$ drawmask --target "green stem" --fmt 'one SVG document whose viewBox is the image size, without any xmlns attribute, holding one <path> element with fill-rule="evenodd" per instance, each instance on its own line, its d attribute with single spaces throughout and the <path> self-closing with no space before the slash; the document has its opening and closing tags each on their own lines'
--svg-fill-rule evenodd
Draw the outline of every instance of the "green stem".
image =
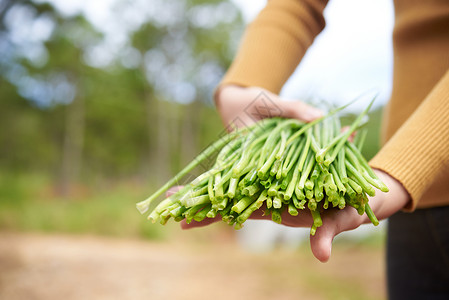
<svg viewBox="0 0 449 300">
<path fill-rule="evenodd" d="M 188 198 L 184 200 L 181 204 L 188 208 L 198 205 L 203 204 L 210 203 L 210 199 L 208 195 L 204 195 L 195 197 L 191 198 Z"/>
<path fill-rule="evenodd" d="M 244 197 L 234 205 L 234 206 L 230 209 L 238 214 L 240 214 L 246 208 L 255 201 L 254 198 L 250 197 L 246 196 L 248 197 Z"/>
<path fill-rule="evenodd" d="M 292 202 L 294 206 L 298 209 L 302 209 L 301 210 L 305 209 L 304 203 L 299 201 L 295 194 L 293 194 L 292 198 Z"/>
<path fill-rule="evenodd" d="M 308 155 L 306 168 L 304 170 L 302 173 L 299 181 L 298 184 L 299 189 L 304 189 L 305 183 L 311 171 L 312 171 L 315 160 L 312 153 L 309 153 Z"/>
<path fill-rule="evenodd" d="M 260 184 L 259 184 L 256 182 L 255 184 L 245 187 L 242 192 L 243 195 L 253 196 L 255 194 L 260 190 Z"/>
<path fill-rule="evenodd" d="M 295 190 L 295 194 L 299 201 L 300 200 L 305 200 L 305 198 L 306 198 L 302 189 L 299 189 L 298 185 L 296 185 Z"/>
<path fill-rule="evenodd" d="M 296 144 L 292 144 L 292 146 L 294 145 L 297 147 L 291 147 L 294 149 L 294 153 L 292 157 L 288 161 L 287 158 L 284 162 L 282 171 L 282 175 L 284 178 L 288 174 L 291 169 L 296 163 L 300 154 L 302 153 L 301 149 L 303 149 L 304 145 L 306 142 L 306 140 L 304 139 L 300 139 Z"/>
<path fill-rule="evenodd" d="M 375 191 L 374 189 L 365 179 L 352 164 L 348 161 L 346 161 L 345 164 L 350 174 L 356 178 L 357 182 L 368 195 L 373 196 L 375 195 Z"/>
<path fill-rule="evenodd" d="M 288 132 L 289 131 L 283 130 L 281 133 L 281 142 L 280 147 L 275 157 L 276 159 L 280 159 L 283 155 L 286 148 L 286 143 Z"/>
<path fill-rule="evenodd" d="M 311 214 L 313 219 L 313 225 L 311 229 L 311 234 L 312 236 L 315 235 L 316 231 L 317 228 L 323 225 L 322 220 L 320 214 L 321 213 L 317 210 L 311 210 Z"/>
<path fill-rule="evenodd" d="M 211 202 L 213 203 L 215 200 L 215 195 L 213 190 L 214 176 L 210 176 L 208 182 L 208 187 L 207 185 L 208 190 L 208 194 Z"/>
<path fill-rule="evenodd" d="M 324 183 L 321 183 L 321 184 L 317 181 L 320 179 L 315 179 L 314 190 L 314 196 L 317 202 L 320 202 L 324 197 L 323 189 Z"/>
<path fill-rule="evenodd" d="M 299 159 L 298 166 L 299 171 L 302 172 L 304 165 L 306 161 L 306 159 L 308 155 L 311 142 L 310 136 L 308 134 L 307 136 L 306 143 L 303 149 L 302 150 L 301 155 Z"/>
<path fill-rule="evenodd" d="M 255 201 L 249 206 L 237 217 L 236 222 L 240 224 L 244 223 L 251 215 L 254 211 L 258 210 L 263 204 L 267 198 L 267 193 L 265 189 L 260 195 L 256 201 Z"/>
<path fill-rule="evenodd" d="M 296 216 L 298 215 L 298 211 L 297 209 L 291 201 L 288 205 L 288 213 L 292 216 Z"/>
<path fill-rule="evenodd" d="M 274 184 L 272 184 L 268 190 L 268 196 L 273 196 L 277 195 L 277 191 L 278 191 L 281 185 L 281 180 L 276 180 Z"/>
<path fill-rule="evenodd" d="M 211 209 L 211 204 L 209 204 L 207 205 L 194 215 L 193 219 L 197 222 L 199 222 L 203 221 L 206 217 L 208 213 Z"/>
<path fill-rule="evenodd" d="M 209 204 L 201 204 L 203 205 L 198 205 L 190 208 L 185 211 L 184 214 L 186 221 L 187 224 L 189 224 L 193 219 L 197 212 L 201 209 L 207 206 Z"/>
<path fill-rule="evenodd" d="M 215 173 L 214 183 L 215 181 L 214 188 L 215 198 L 219 201 L 223 199 L 224 197 L 224 192 L 223 188 L 224 180 L 222 180 L 221 173 L 217 173 L 216 175 Z"/>
<path fill-rule="evenodd" d="M 343 183 L 347 183 L 348 179 L 348 178 L 345 165 L 345 147 L 343 147 L 338 154 L 337 159 L 337 167 L 341 180 Z"/>
<path fill-rule="evenodd" d="M 315 211 L 317 208 L 317 203 L 315 199 L 311 198 L 312 199 L 309 199 L 308 203 L 308 207 L 311 211 Z"/>
<path fill-rule="evenodd" d="M 287 175 L 282 181 L 281 186 L 280 185 L 281 190 L 286 190 L 287 186 L 288 186 L 292 179 L 294 171 L 290 171 Z"/>
<path fill-rule="evenodd" d="M 357 159 L 361 166 L 363 170 L 365 170 L 372 179 L 376 181 L 376 185 L 372 184 L 375 186 L 383 192 L 388 192 L 389 190 L 387 186 L 381 181 L 371 168 L 366 160 L 360 152 L 352 143 L 348 143 L 348 151 L 351 151 Z"/>
<path fill-rule="evenodd" d="M 348 178 L 348 183 L 353 190 L 358 194 L 361 194 L 363 191 L 362 187 L 356 182 L 351 178 Z"/>
<path fill-rule="evenodd" d="M 271 212 L 272 221 L 274 221 L 276 223 L 280 224 L 282 223 L 281 210 L 279 209 L 273 209 Z"/>
<path fill-rule="evenodd" d="M 330 170 L 332 174 L 335 181 L 335 183 L 339 191 L 344 194 L 346 191 L 346 189 L 338 173 L 333 164 L 330 165 Z"/>
<path fill-rule="evenodd" d="M 299 167 L 300 161 L 298 161 L 297 164 L 294 169 L 292 177 L 287 187 L 284 197 L 285 200 L 289 200 L 292 196 L 294 192 L 296 186 L 299 180 Z"/>
<path fill-rule="evenodd" d="M 269 169 L 273 163 L 275 159 L 276 152 L 280 146 L 279 144 L 277 145 L 276 145 L 275 149 L 269 156 L 267 160 L 263 165 L 258 171 L 258 177 L 261 179 L 265 179 L 269 176 L 268 171 Z"/>
<path fill-rule="evenodd" d="M 191 162 L 179 172 L 171 179 L 167 182 L 154 193 L 149 197 L 147 199 L 136 204 L 137 209 L 142 213 L 145 213 L 148 209 L 152 201 L 153 201 L 160 196 L 165 192 L 172 186 L 179 183 L 182 178 L 190 172 L 197 166 L 215 152 L 223 147 L 227 143 L 247 130 L 241 129 L 228 134 L 219 139 L 207 148 L 201 153 Z"/>
<path fill-rule="evenodd" d="M 365 205 L 365 212 L 367 215 L 370 221 L 376 226 L 380 223 L 379 222 L 377 218 L 371 208 L 367 202 Z"/>
<path fill-rule="evenodd" d="M 320 151 L 320 147 L 318 142 L 315 138 L 312 132 L 312 129 L 309 129 L 307 132 L 308 137 L 310 137 L 311 143 L 311 147 L 314 152 L 317 153 Z"/>
<path fill-rule="evenodd" d="M 273 201 L 272 202 L 273 208 L 278 209 L 282 207 L 282 201 L 277 195 L 273 197 Z"/>
<path fill-rule="evenodd" d="M 343 146 L 346 142 L 347 140 L 356 129 L 363 118 L 368 112 L 374 102 L 375 98 L 374 98 L 367 107 L 361 114 L 359 114 L 355 121 L 351 124 L 350 128 L 345 132 L 344 131 L 344 136 L 342 137 L 338 143 L 334 148 L 332 153 L 329 158 L 325 160 L 325 164 L 328 165 L 333 162 L 338 154 L 338 153 Z"/>
<path fill-rule="evenodd" d="M 362 151 L 364 143 L 366 139 L 367 133 L 368 133 L 367 129 L 364 129 L 360 131 L 359 132 L 356 136 L 354 143 L 359 151 Z"/>
<path fill-rule="evenodd" d="M 320 122 L 324 119 L 334 115 L 340 111 L 344 109 L 355 102 L 359 100 L 359 98 L 357 98 L 342 106 L 330 111 L 328 114 L 322 117 L 316 119 L 308 123 L 303 126 L 297 131 L 292 135 L 290 137 L 287 141 L 287 145 L 288 145 L 303 134 L 304 132 L 316 124 Z"/>
<path fill-rule="evenodd" d="M 237 178 L 231 178 L 230 181 L 228 189 L 227 196 L 232 199 L 233 198 L 234 198 L 236 192 L 237 186 L 239 179 Z"/>
</svg>

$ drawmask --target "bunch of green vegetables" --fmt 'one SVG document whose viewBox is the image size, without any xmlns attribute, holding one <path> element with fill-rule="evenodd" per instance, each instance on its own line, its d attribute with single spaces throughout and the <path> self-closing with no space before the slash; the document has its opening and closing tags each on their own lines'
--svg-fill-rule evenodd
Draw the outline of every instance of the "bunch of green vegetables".
<svg viewBox="0 0 449 300">
<path fill-rule="evenodd" d="M 151 203 L 204 160 L 218 151 L 213 167 L 208 170 L 183 187 L 179 191 L 162 201 L 153 209 L 148 218 L 154 222 L 159 221 L 164 225 L 171 217 L 176 221 L 186 220 L 187 224 L 194 220 L 199 222 L 207 218 L 215 218 L 219 213 L 223 221 L 239 229 L 255 210 L 264 209 L 264 215 L 270 215 L 274 222 L 281 223 L 284 209 L 292 216 L 298 216 L 300 210 L 308 209 L 313 217 L 312 236 L 322 223 L 320 212 L 327 209 L 343 209 L 348 205 L 354 207 L 360 215 L 366 214 L 375 226 L 379 223 L 368 203 L 368 196 L 374 196 L 376 188 L 384 192 L 389 190 L 375 174 L 360 152 L 366 134 L 358 134 L 354 142 L 347 140 L 359 126 L 362 119 L 371 107 L 372 103 L 361 113 L 346 131 L 342 131 L 339 119 L 335 115 L 342 107 L 331 112 L 326 116 L 309 123 L 305 123 L 292 119 L 271 118 L 260 121 L 252 126 L 234 131 L 224 136 L 206 149 L 194 160 L 173 178 L 147 199 L 137 204 L 137 208 L 143 213 L 147 211 Z"/>
</svg>

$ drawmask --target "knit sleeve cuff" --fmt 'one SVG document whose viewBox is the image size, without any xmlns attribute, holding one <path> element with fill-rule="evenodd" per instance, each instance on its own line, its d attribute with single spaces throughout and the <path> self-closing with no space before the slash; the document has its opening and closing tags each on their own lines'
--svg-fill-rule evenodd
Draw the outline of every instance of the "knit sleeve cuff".
<svg viewBox="0 0 449 300">
<path fill-rule="evenodd" d="M 411 211 L 415 210 L 418 204 L 426 201 L 426 199 L 421 199 L 423 194 L 436 179 L 449 165 L 449 71 L 448 71 L 409 119 L 403 125 L 370 162 L 370 164 L 373 168 L 377 168 L 387 173 L 399 181 L 409 193 L 411 198 L 410 204 L 403 209 L 406 211 Z"/>
</svg>

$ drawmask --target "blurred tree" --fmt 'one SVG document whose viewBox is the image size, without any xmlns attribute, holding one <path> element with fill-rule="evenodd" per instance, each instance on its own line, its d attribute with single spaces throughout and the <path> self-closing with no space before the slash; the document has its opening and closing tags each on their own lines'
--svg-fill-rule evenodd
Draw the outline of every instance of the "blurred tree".
<svg viewBox="0 0 449 300">
<path fill-rule="evenodd" d="M 54 174 L 61 194 L 68 194 L 71 185 L 81 179 L 93 183 L 102 178 L 116 178 L 145 175 L 149 180 L 163 180 L 214 139 L 221 129 L 218 117 L 210 107 L 212 91 L 229 64 L 242 28 L 242 22 L 239 12 L 231 2 L 226 0 L 195 1 L 183 0 L 126 1 L 122 0 L 112 1 L 112 8 L 107 12 L 110 23 L 102 25 L 84 10 L 73 13 L 62 12 L 58 5 L 50 0 L 0 0 L 0 127 L 9 129 L 0 131 L 0 165 L 4 173 L 38 172 L 44 174 Z M 111 32 L 106 28 L 116 28 Z"/>
<path fill-rule="evenodd" d="M 142 59 L 140 68 L 150 82 L 153 83 L 154 93 L 146 93 L 147 112 L 149 132 L 151 136 L 157 136 L 151 146 L 156 149 L 152 155 L 158 160 L 152 163 L 159 170 L 163 170 L 171 156 L 170 149 L 181 150 L 180 162 L 184 164 L 198 153 L 198 143 L 199 129 L 202 124 L 202 120 L 198 118 L 205 104 L 211 104 L 211 97 L 213 89 L 230 63 L 234 51 L 236 36 L 240 33 L 242 21 L 236 8 L 228 1 L 191 1 L 168 1 L 154 3 L 155 11 L 163 12 L 171 9 L 171 16 L 161 20 L 156 14 L 144 24 L 132 35 L 131 46 L 138 50 Z M 186 104 L 175 119 L 173 110 L 168 110 L 164 103 L 166 99 Z M 167 137 L 176 135 L 176 131 L 180 133 L 182 147 L 177 147 Z M 163 179 L 168 175 L 162 173 Z M 156 127 L 158 132 L 153 132 Z"/>
</svg>

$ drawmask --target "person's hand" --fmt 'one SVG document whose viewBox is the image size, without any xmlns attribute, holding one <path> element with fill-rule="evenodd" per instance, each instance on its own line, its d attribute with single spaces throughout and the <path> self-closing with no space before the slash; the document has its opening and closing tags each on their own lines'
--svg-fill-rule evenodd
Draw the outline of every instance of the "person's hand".
<svg viewBox="0 0 449 300">
<path fill-rule="evenodd" d="M 323 116 L 321 111 L 302 102 L 296 101 L 288 101 L 263 89 L 253 87 L 247 88 L 229 85 L 223 87 L 217 92 L 215 101 L 223 122 L 227 126 L 247 126 L 261 119 L 277 116 L 296 119 L 308 122 Z M 316 234 L 310 237 L 311 248 L 315 257 L 322 262 L 326 262 L 330 257 L 333 238 L 342 232 L 352 230 L 365 223 L 371 223 L 366 214 L 360 216 L 354 208 L 348 206 L 344 209 L 330 209 L 322 211 L 321 216 L 323 225 L 316 230 Z M 371 197 L 369 202 L 372 209 L 379 220 L 386 218 L 403 208 L 409 200 L 409 195 L 400 183 L 384 172 L 375 170 L 378 176 L 391 189 L 387 194 L 378 190 L 375 197 Z M 291 227 L 304 227 L 309 228 L 314 224 L 310 211 L 304 210 L 296 216 L 291 216 L 285 209 L 282 216 L 282 224 Z M 221 220 L 221 215 L 213 219 L 206 219 L 200 222 L 193 221 L 189 224 L 182 220 L 181 225 L 182 229 L 188 229 L 205 226 Z M 263 207 L 251 215 L 250 219 L 264 219 L 271 220 L 271 216 L 263 216 Z"/>
<path fill-rule="evenodd" d="M 350 207 L 340 210 L 329 210 L 322 213 L 323 225 L 317 229 L 315 236 L 310 236 L 310 244 L 314 256 L 322 262 L 326 262 L 330 258 L 333 238 L 342 232 L 352 230 L 358 228 L 361 224 L 371 223 L 366 214 L 360 216 L 354 208 Z M 376 195 L 369 198 L 369 203 L 374 213 L 379 220 L 385 219 L 392 215 L 406 206 L 410 200 L 409 195 L 401 183 L 386 173 L 379 170 L 373 170 L 377 175 L 389 188 L 389 192 L 384 193 L 376 189 Z"/>
<path fill-rule="evenodd" d="M 241 87 L 233 85 L 226 85 L 219 88 L 215 96 L 215 101 L 217 109 L 225 126 L 235 127 L 241 127 L 248 126 L 264 118 L 277 117 L 293 118 L 302 121 L 309 122 L 322 116 L 322 111 L 301 101 L 290 101 L 282 98 L 264 89 L 257 87 Z"/>
<path fill-rule="evenodd" d="M 322 262 L 328 261 L 331 254 L 332 242 L 335 236 L 345 231 L 353 230 L 366 223 L 371 223 L 366 214 L 360 216 L 354 208 L 348 206 L 342 210 L 338 209 L 332 209 L 324 210 L 321 214 L 323 225 L 316 230 L 316 234 L 310 237 L 310 241 L 311 249 L 315 257 Z M 388 186 L 390 191 L 386 194 L 376 189 L 376 196 L 370 197 L 369 202 L 372 209 L 379 220 L 387 218 L 396 212 L 405 207 L 409 200 L 409 196 L 402 184 L 387 174 L 376 169 L 375 172 L 384 183 Z M 310 212 L 306 211 L 300 211 L 298 216 L 291 216 L 285 209 L 282 216 L 282 224 L 286 226 L 295 227 L 304 227 L 311 228 L 313 221 Z M 220 216 L 213 219 L 206 219 L 201 222 L 192 221 L 189 225 L 184 221 L 180 222 L 183 229 L 188 229 L 205 226 L 218 221 L 222 218 Z M 271 216 L 263 216 L 263 209 L 259 209 L 251 215 L 250 219 L 271 219 Z"/>
</svg>

